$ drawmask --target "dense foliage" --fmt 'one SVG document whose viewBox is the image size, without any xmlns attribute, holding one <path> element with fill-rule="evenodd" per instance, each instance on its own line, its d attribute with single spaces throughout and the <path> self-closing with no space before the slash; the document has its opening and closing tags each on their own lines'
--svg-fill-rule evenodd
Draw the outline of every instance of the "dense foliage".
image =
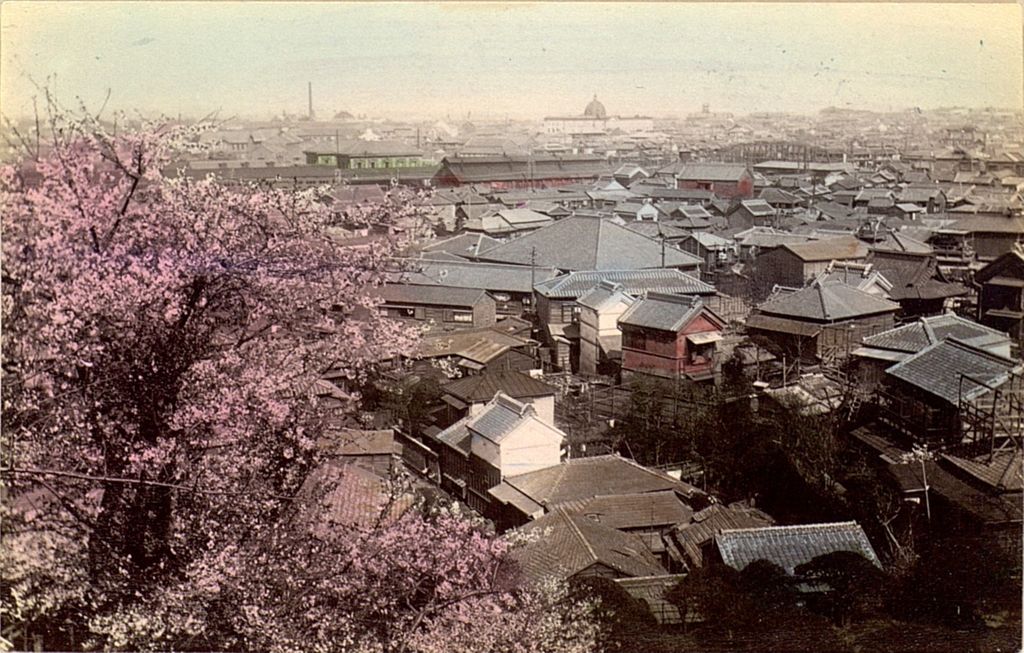
<svg viewBox="0 0 1024 653">
<path fill-rule="evenodd" d="M 384 263 L 398 243 L 386 237 L 371 248 L 347 248 L 327 234 L 330 225 L 383 228 L 414 214 L 413 204 L 394 193 L 380 205 L 350 208 L 340 217 L 322 192 L 222 186 L 214 181 L 164 174 L 175 147 L 195 140 L 189 130 L 154 127 L 120 134 L 92 120 L 51 112 L 52 142 L 19 164 L 0 169 L 0 206 L 3 222 L 3 476 L 2 617 L 5 637 L 40 635 L 45 648 L 321 651 L 344 650 L 587 650 L 593 638 L 585 604 L 564 600 L 564 587 L 523 588 L 507 557 L 507 543 L 456 514 L 410 509 L 396 519 L 380 519 L 369 529 L 337 527 L 328 538 L 296 524 L 296 495 L 324 455 L 316 446 L 327 424 L 352 407 L 377 362 L 411 352 L 417 335 L 380 315 L 374 290 L 386 280 Z M 332 407 L 317 399 L 327 370 L 342 383 Z"/>
</svg>

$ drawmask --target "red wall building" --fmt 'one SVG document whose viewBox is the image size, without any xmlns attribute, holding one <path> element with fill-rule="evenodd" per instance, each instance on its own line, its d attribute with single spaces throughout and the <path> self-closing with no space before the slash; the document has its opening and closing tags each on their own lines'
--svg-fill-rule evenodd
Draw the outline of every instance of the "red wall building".
<svg viewBox="0 0 1024 653">
<path fill-rule="evenodd" d="M 713 379 L 718 342 L 725 322 L 703 304 L 699 297 L 660 294 L 651 292 L 630 307 L 618 321 L 622 335 L 622 368 L 624 374 L 646 374 L 674 379 L 686 377 L 696 381 Z"/>
<path fill-rule="evenodd" d="M 720 198 L 731 199 L 748 199 L 753 197 L 754 191 L 754 182 L 752 173 L 746 166 L 734 164 L 708 163 L 684 164 L 675 176 L 677 189 L 695 189 L 711 191 Z"/>
</svg>

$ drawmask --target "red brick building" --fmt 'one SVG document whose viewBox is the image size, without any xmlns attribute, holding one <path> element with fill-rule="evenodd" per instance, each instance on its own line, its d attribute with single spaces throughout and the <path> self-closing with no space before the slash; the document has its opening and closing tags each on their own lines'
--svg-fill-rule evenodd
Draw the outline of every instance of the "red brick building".
<svg viewBox="0 0 1024 653">
<path fill-rule="evenodd" d="M 712 163 L 690 163 L 680 165 L 674 175 L 677 189 L 694 189 L 707 190 L 724 199 L 751 199 L 754 194 L 754 182 L 752 173 L 747 166 L 734 164 Z"/>
</svg>

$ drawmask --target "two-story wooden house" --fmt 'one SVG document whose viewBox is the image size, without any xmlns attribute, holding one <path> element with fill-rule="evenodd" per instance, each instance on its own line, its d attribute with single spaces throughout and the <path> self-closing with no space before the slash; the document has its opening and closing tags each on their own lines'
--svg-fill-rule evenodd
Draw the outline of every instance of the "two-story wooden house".
<svg viewBox="0 0 1024 653">
<path fill-rule="evenodd" d="M 700 280 L 694 275 L 677 270 L 659 269 L 640 270 L 636 269 L 596 270 L 572 272 L 538 284 L 535 288 L 538 318 L 546 336 L 546 342 L 551 349 L 551 364 L 560 370 L 578 369 L 581 343 L 580 336 L 580 319 L 582 308 L 578 302 L 579 298 L 592 290 L 604 281 L 620 284 L 624 292 L 635 295 L 648 290 L 667 293 L 693 295 L 708 297 L 715 295 L 714 287 Z"/>
<path fill-rule="evenodd" d="M 1001 256 L 977 272 L 974 281 L 978 288 L 978 318 L 983 324 L 1008 333 L 1020 346 L 1024 346 L 1024 248 L 1017 248 Z"/>
<path fill-rule="evenodd" d="M 533 404 L 518 401 L 499 392 L 484 408 L 474 415 L 464 418 L 436 435 L 443 488 L 465 501 L 475 510 L 486 517 L 492 515 L 492 498 L 487 491 L 500 484 L 506 477 L 519 475 L 559 465 L 565 433 L 549 422 L 541 418 Z"/>
<path fill-rule="evenodd" d="M 496 323 L 496 301 L 482 289 L 444 287 L 440 286 L 401 284 L 386 284 L 378 291 L 383 302 L 378 310 L 392 318 L 426 326 L 431 330 L 446 331 L 486 327 Z"/>
<path fill-rule="evenodd" d="M 699 297 L 648 292 L 626 310 L 617 322 L 622 333 L 622 375 L 645 374 L 676 379 L 707 380 L 713 379 L 716 359 L 716 344 L 722 337 L 725 321 L 705 306 Z"/>
</svg>

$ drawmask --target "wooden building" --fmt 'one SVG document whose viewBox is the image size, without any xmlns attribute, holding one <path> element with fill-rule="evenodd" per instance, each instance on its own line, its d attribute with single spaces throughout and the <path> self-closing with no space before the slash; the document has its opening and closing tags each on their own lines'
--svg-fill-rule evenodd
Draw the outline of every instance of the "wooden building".
<svg viewBox="0 0 1024 653">
<path fill-rule="evenodd" d="M 622 375 L 644 374 L 674 379 L 707 380 L 713 379 L 716 361 L 716 343 L 721 340 L 725 322 L 703 304 L 699 297 L 648 292 L 628 308 L 617 321 L 622 332 Z"/>
<path fill-rule="evenodd" d="M 984 324 L 998 330 L 1007 332 L 1015 340 L 1019 347 L 1024 347 L 1024 248 L 1018 247 L 987 265 L 976 273 L 974 281 L 978 288 L 978 320 Z"/>
<path fill-rule="evenodd" d="M 832 261 L 864 261 L 868 255 L 868 246 L 851 235 L 803 243 L 787 244 L 765 251 L 757 256 L 755 262 L 755 282 L 762 288 L 769 290 L 775 286 L 782 286 L 792 288 L 802 288 L 824 272 Z"/>
<path fill-rule="evenodd" d="M 499 392 L 492 400 L 475 415 L 464 418 L 433 437 L 438 447 L 442 479 L 441 486 L 484 516 L 493 516 L 492 498 L 488 491 L 501 483 L 506 477 L 525 474 L 558 465 L 561 459 L 561 449 L 566 434 L 539 416 L 534 405 L 516 400 Z"/>
<path fill-rule="evenodd" d="M 816 283 L 801 290 L 776 294 L 758 307 L 755 313 L 748 318 L 746 324 L 749 335 L 778 356 L 785 356 L 789 361 L 828 362 L 847 357 L 855 349 L 864 337 L 893 327 L 899 305 L 843 283 Z"/>
<path fill-rule="evenodd" d="M 534 156 L 503 156 L 471 157 L 451 156 L 443 158 L 440 168 L 431 180 L 435 187 L 443 188 L 474 184 L 488 184 L 493 190 L 503 190 L 558 187 L 595 179 L 612 171 L 604 157 L 589 155 L 554 156 L 538 155 Z"/>
<path fill-rule="evenodd" d="M 710 191 L 720 198 L 731 199 L 745 199 L 753 197 L 754 191 L 754 181 L 753 174 L 747 166 L 743 165 L 723 163 L 685 163 L 671 166 L 677 189 L 693 189 Z"/>
<path fill-rule="evenodd" d="M 555 368 L 565 370 L 578 369 L 580 357 L 580 317 L 582 309 L 578 302 L 579 298 L 592 290 L 605 280 L 621 285 L 623 292 L 633 295 L 648 291 L 709 297 L 715 295 L 715 288 L 690 274 L 678 270 L 660 269 L 641 270 L 628 269 L 624 270 L 593 270 L 572 272 L 536 285 L 536 306 L 539 321 L 547 337 L 546 341 L 551 350 L 551 363 Z"/>
<path fill-rule="evenodd" d="M 431 330 L 446 331 L 487 327 L 496 323 L 496 301 L 482 289 L 400 284 L 387 284 L 378 291 L 383 303 L 378 309 L 390 318 L 425 325 Z"/>
</svg>

